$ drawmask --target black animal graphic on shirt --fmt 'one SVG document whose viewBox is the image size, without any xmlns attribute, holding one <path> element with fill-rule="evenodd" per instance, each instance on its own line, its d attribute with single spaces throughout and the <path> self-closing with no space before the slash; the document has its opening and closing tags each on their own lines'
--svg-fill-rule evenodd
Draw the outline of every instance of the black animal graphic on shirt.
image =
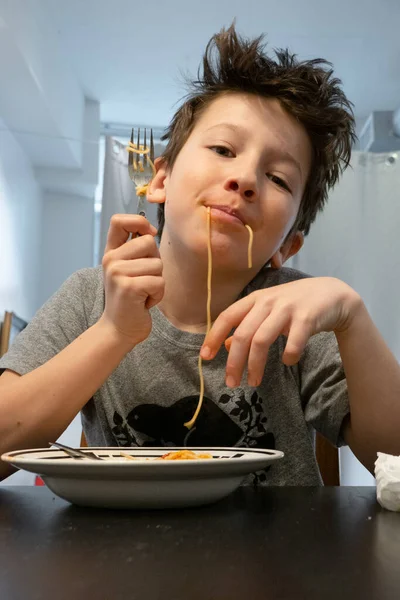
<svg viewBox="0 0 400 600">
<path fill-rule="evenodd" d="M 275 437 L 267 428 L 267 418 L 264 413 L 263 402 L 256 392 L 251 395 L 250 402 L 246 400 L 244 391 L 239 388 L 221 396 L 217 404 L 205 396 L 202 408 L 193 428 L 189 431 L 183 424 L 192 418 L 198 402 L 198 395 L 181 398 L 169 407 L 165 407 L 155 404 L 142 404 L 132 409 L 124 419 L 118 412 L 114 413 L 114 426 L 112 431 L 120 446 L 230 446 L 275 449 Z M 255 477 L 255 484 L 266 480 L 265 472 L 260 472 Z M 141 443 L 137 441 L 137 434 L 144 434 L 146 441 Z"/>
</svg>

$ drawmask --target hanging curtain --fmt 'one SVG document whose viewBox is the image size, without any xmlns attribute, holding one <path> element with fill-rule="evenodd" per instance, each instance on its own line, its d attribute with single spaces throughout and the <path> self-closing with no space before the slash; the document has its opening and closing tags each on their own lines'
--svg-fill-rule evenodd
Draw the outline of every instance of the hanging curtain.
<svg viewBox="0 0 400 600">
<path fill-rule="evenodd" d="M 333 276 L 343 280 L 360 293 L 372 317 L 394 354 L 400 359 L 400 316 L 399 312 L 400 282 L 400 152 L 384 154 L 353 152 L 352 166 L 347 169 L 338 185 L 331 194 L 325 209 L 312 226 L 303 248 L 291 263 L 293 267 L 317 276 Z"/>
<path fill-rule="evenodd" d="M 400 149 L 398 153 L 383 154 L 354 152 L 351 165 L 344 174 L 340 182 L 331 194 L 324 212 L 318 216 L 299 254 L 292 259 L 290 266 L 315 276 L 334 276 L 346 282 L 360 294 L 372 318 L 395 356 L 400 360 L 400 153 Z M 347 447 L 340 450 L 341 485 L 372 485 L 374 481 L 372 477 L 355 458 Z"/>
</svg>

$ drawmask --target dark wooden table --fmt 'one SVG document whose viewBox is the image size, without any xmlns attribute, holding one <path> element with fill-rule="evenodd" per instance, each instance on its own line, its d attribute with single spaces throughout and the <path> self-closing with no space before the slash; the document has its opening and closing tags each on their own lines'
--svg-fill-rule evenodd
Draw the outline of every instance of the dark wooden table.
<svg viewBox="0 0 400 600">
<path fill-rule="evenodd" d="M 377 504 L 375 488 L 286 488 L 242 489 L 220 503 L 199 509 L 159 511 L 116 511 L 75 507 L 57 498 L 46 488 L 22 487 L 0 487 L 0 600 L 232 600 L 330 600 L 373 600 L 400 599 L 400 514 L 385 511 Z"/>
</svg>

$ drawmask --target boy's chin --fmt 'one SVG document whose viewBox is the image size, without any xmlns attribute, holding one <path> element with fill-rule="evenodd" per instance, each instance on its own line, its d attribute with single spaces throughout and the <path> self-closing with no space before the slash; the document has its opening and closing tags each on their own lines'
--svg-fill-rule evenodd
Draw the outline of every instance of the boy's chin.
<svg viewBox="0 0 400 600">
<path fill-rule="evenodd" d="M 214 230 L 211 236 L 211 249 L 213 270 L 225 270 L 229 272 L 236 273 L 244 271 L 248 268 L 248 242 L 246 237 L 235 235 L 227 235 L 226 232 L 218 232 Z M 206 232 L 198 232 L 198 234 L 182 239 L 181 242 L 186 249 L 181 248 L 180 254 L 187 260 L 190 254 L 194 259 L 198 259 L 200 263 L 208 262 L 208 237 Z"/>
<path fill-rule="evenodd" d="M 232 240 L 229 240 L 224 243 L 211 243 L 212 263 L 213 271 L 221 271 L 233 273 L 242 272 L 248 268 L 247 246 L 242 248 L 241 245 L 232 242 Z M 204 256 L 204 250 L 200 253 Z M 208 258 L 207 248 L 206 246 L 206 252 Z"/>
<path fill-rule="evenodd" d="M 247 261 L 236 261 L 228 260 L 224 261 L 216 259 L 218 260 L 213 260 L 213 272 L 215 276 L 218 272 L 226 276 L 228 275 L 235 276 L 241 275 L 247 273 L 248 269 Z"/>
<path fill-rule="evenodd" d="M 230 235 L 225 233 L 215 232 L 211 239 L 211 247 L 213 256 L 217 260 L 233 264 L 241 263 L 241 257 L 247 261 L 248 243 L 247 236 Z"/>
</svg>

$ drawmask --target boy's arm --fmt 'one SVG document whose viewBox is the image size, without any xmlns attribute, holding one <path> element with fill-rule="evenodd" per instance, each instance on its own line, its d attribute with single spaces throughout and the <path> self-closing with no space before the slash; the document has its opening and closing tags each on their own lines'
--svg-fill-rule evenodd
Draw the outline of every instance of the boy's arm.
<svg viewBox="0 0 400 600">
<path fill-rule="evenodd" d="M 335 278 L 324 278 L 320 277 L 300 280 L 256 291 L 239 300 L 219 315 L 206 337 L 201 352 L 203 359 L 211 360 L 224 342 L 229 352 L 226 370 L 226 383 L 230 388 L 239 385 L 247 363 L 249 385 L 257 386 L 262 379 L 269 348 L 279 335 L 287 336 L 287 340 L 282 359 L 285 364 L 293 365 L 298 362 L 310 337 L 322 331 L 332 331 L 336 335 L 348 385 L 350 408 L 350 418 L 345 425 L 344 438 L 360 461 L 372 472 L 377 451 L 400 455 L 400 366 L 386 345 L 369 316 L 365 306 L 358 294 L 345 283 Z M 236 332 L 230 339 L 225 340 L 234 327 Z"/>
<path fill-rule="evenodd" d="M 346 376 L 350 402 L 351 416 L 345 427 L 344 438 L 358 459 L 373 473 L 374 465 L 378 451 L 396 455 L 400 454 L 400 366 L 384 341 L 369 315 L 364 304 L 361 301 L 348 329 L 341 332 L 335 332 Z"/>
<path fill-rule="evenodd" d="M 61 352 L 42 366 L 23 376 L 12 376 L 6 372 L 0 377 L 0 454 L 16 449 L 34 447 L 47 447 L 49 442 L 56 440 L 62 433 L 81 409 L 118 365 L 132 346 L 130 341 L 120 336 L 113 327 L 101 321 L 91 327 Z M 0 461 L 0 479 L 6 477 L 10 472 L 7 464 Z"/>
<path fill-rule="evenodd" d="M 61 434 L 79 411 L 100 387 L 129 351 L 148 336 L 151 330 L 151 320 L 149 309 L 161 300 L 164 290 L 161 261 L 155 240 L 156 230 L 146 219 L 137 215 L 114 215 L 111 221 L 106 249 L 103 261 L 105 301 L 105 310 L 99 321 L 82 333 L 61 351 L 20 377 L 0 376 L 0 454 L 15 449 L 47 445 Z M 46 315 L 51 314 L 54 321 L 68 319 L 69 313 L 58 319 L 57 310 L 58 306 L 56 299 L 51 305 L 51 310 L 42 312 L 35 320 L 34 330 L 46 327 Z M 13 370 L 12 361 L 6 356 L 2 358 L 2 368 Z M 8 476 L 8 468 L 0 462 L 0 477 Z M 61 335 L 66 324 L 59 323 L 57 333 Z M 24 352 L 24 336 L 20 341 L 20 352 Z M 42 341 L 39 336 L 36 342 L 39 353 Z M 28 328 L 21 335 L 28 336 Z M 132 232 L 133 238 L 127 241 Z"/>
</svg>

